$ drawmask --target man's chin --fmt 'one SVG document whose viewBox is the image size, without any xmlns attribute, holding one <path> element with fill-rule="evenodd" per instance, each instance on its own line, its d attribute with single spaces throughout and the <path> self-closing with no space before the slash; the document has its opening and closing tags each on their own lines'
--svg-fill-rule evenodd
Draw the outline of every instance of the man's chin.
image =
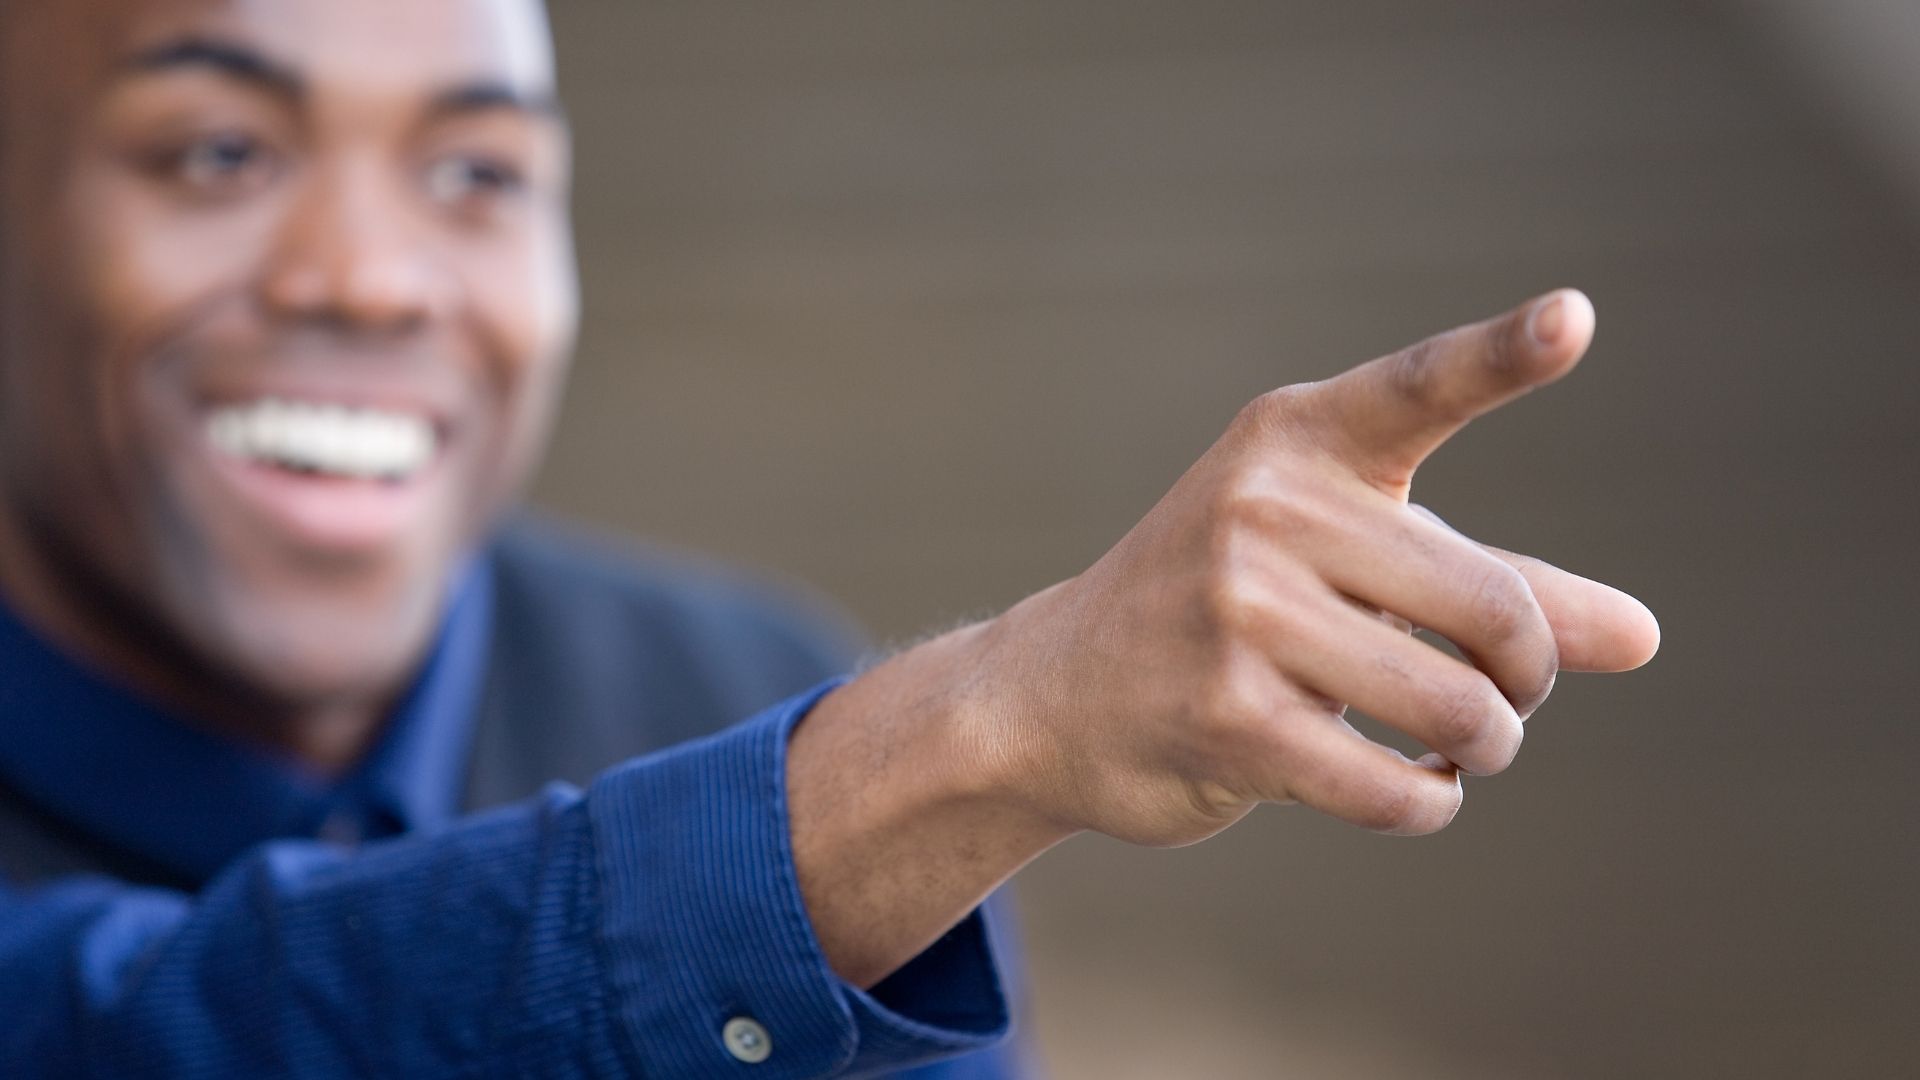
<svg viewBox="0 0 1920 1080">
<path fill-rule="evenodd" d="M 302 626 L 298 617 L 285 618 L 271 640 L 232 641 L 223 648 L 226 664 L 242 696 L 264 698 L 273 712 L 300 715 L 320 715 L 341 711 L 362 713 L 392 704 L 411 682 L 422 659 L 434 639 L 437 624 L 431 617 L 409 620 L 407 626 L 370 617 L 350 633 L 331 619 L 314 621 Z"/>
<path fill-rule="evenodd" d="M 238 543 L 229 535 L 222 551 L 208 552 L 206 590 L 197 597 L 172 597 L 179 625 L 194 627 L 191 648 L 208 668 L 232 681 L 236 697 L 260 700 L 272 710 L 302 712 L 347 702 L 388 704 L 405 690 L 439 633 L 458 554 L 412 537 L 412 545 L 397 551 L 320 551 Z"/>
</svg>

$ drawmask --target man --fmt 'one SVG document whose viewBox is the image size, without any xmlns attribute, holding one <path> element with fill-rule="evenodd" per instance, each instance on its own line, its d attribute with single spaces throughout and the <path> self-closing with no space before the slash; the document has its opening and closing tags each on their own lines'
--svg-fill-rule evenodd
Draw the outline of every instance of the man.
<svg viewBox="0 0 1920 1080">
<path fill-rule="evenodd" d="M 576 302 L 565 213 L 567 149 L 538 5 L 524 0 L 10 0 L 0 11 L 0 802 L 1 1058 L 30 1074 L 468 1073 L 806 1076 L 893 1069 L 960 1054 L 948 1075 L 1004 1075 L 1007 1010 L 981 901 L 1026 861 L 1085 828 L 1150 845 L 1202 840 L 1264 802 L 1300 802 L 1377 830 L 1430 833 L 1459 809 L 1459 771 L 1500 771 L 1559 670 L 1624 670 L 1653 654 L 1658 628 L 1631 598 L 1532 560 L 1476 546 L 1406 502 L 1415 466 L 1463 422 L 1569 371 L 1592 336 L 1591 306 L 1567 291 L 1324 382 L 1267 394 L 1249 407 L 1146 519 L 1093 567 L 993 619 L 926 642 L 849 681 L 824 680 L 846 657 L 820 619 L 752 587 L 675 567 L 635 568 L 502 516 L 539 452 L 573 335 Z M 1434 750 L 1415 763 L 1359 737 L 1341 716 L 1350 701 Z M 634 756 L 730 722 L 813 681 L 819 684 L 721 733 L 657 755 Z M 1406 635 L 1417 623 L 1461 646 L 1460 662 Z"/>
</svg>

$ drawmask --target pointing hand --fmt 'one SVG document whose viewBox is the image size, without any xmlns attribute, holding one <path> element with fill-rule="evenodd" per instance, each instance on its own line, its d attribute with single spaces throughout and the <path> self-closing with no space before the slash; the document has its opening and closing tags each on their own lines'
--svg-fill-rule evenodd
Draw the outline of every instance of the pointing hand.
<svg viewBox="0 0 1920 1080">
<path fill-rule="evenodd" d="M 1538 560 L 1476 544 L 1407 501 L 1417 467 L 1467 422 L 1571 371 L 1591 341 L 1595 315 L 1585 295 L 1563 289 L 1498 318 L 1459 328 L 1324 381 L 1276 389 L 1247 405 L 1219 440 L 1123 540 L 1085 573 L 1026 600 L 982 629 L 984 656 L 971 689 L 973 733 L 1028 809 L 1059 825 L 1156 845 L 1191 843 L 1225 827 L 1260 802 L 1300 802 L 1372 830 L 1424 834 L 1445 827 L 1461 805 L 1458 771 L 1495 774 L 1509 765 L 1521 745 L 1524 719 L 1543 703 L 1559 670 L 1618 671 L 1644 664 L 1658 647 L 1658 624 L 1638 600 Z M 1415 762 L 1360 735 L 1343 717 L 1350 703 L 1433 750 Z M 1428 628 L 1459 647 L 1464 663 L 1404 632 L 1409 625 Z"/>
</svg>

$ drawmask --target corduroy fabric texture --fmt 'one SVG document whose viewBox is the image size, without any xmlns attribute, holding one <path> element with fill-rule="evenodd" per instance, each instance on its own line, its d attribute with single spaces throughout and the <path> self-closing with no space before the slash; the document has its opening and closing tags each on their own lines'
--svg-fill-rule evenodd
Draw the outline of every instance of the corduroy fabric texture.
<svg viewBox="0 0 1920 1080">
<path fill-rule="evenodd" d="M 537 799 L 471 818 L 438 833 L 369 844 L 356 855 L 303 840 L 267 844 L 223 873 L 198 896 L 83 877 L 25 892 L 0 887 L 0 1073 L 10 1076 L 500 1076 L 797 1077 L 874 1072 L 984 1046 L 1005 1035 L 1008 1014 L 979 913 L 888 982 L 887 1001 L 927 1009 L 909 1016 L 837 980 L 822 958 L 799 897 L 785 820 L 784 759 L 787 735 L 829 683 L 721 734 L 612 769 L 585 792 L 556 784 Z M 754 1066 L 733 1059 L 719 1033 L 734 1015 L 752 1015 L 772 1034 L 773 1056 Z"/>
<path fill-rule="evenodd" d="M 829 682 L 727 732 L 615 769 L 596 782 L 589 796 L 606 899 L 604 927 L 615 1006 L 636 1039 L 638 1059 L 673 1076 L 794 1078 L 867 1073 L 983 1048 L 1007 1034 L 1009 1017 L 980 911 L 886 982 L 886 1000 L 923 1009 L 918 1016 L 904 1014 L 838 979 L 827 964 L 807 918 L 793 866 L 785 798 L 785 751 L 791 729 L 836 682 Z M 751 1064 L 733 1059 L 721 1038 L 725 1024 L 740 1016 L 765 1026 L 774 1048 L 767 1061 Z M 650 852 L 648 861 L 624 856 L 629 848 Z"/>
</svg>

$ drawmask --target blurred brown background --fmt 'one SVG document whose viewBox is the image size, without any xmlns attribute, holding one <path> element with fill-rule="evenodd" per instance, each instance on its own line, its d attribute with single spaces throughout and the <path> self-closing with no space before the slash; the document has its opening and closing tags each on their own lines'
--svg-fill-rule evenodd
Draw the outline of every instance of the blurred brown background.
<svg viewBox="0 0 1920 1080">
<path fill-rule="evenodd" d="M 1559 284 L 1585 287 L 1601 312 L 1598 344 L 1575 378 L 1475 427 L 1423 472 L 1416 495 L 1467 531 L 1629 587 L 1662 615 L 1666 647 L 1651 668 L 1626 678 L 1566 678 L 1509 775 L 1474 783 L 1457 825 L 1424 842 L 1379 838 L 1297 811 L 1269 809 L 1211 844 L 1169 853 L 1080 839 L 1023 874 L 1040 1040 L 1058 1077 L 1913 1076 L 1909 1035 L 1920 1007 L 1915 649 L 1920 294 L 1920 10 L 1908 0 L 1741 3 L 1165 0 L 822 0 L 801 4 L 555 0 L 562 63 L 581 142 L 578 211 L 589 308 L 580 366 L 541 501 L 631 534 L 718 553 L 813 582 L 888 637 L 995 608 L 1082 568 L 1125 530 L 1255 392 L 1333 371 Z"/>
</svg>

